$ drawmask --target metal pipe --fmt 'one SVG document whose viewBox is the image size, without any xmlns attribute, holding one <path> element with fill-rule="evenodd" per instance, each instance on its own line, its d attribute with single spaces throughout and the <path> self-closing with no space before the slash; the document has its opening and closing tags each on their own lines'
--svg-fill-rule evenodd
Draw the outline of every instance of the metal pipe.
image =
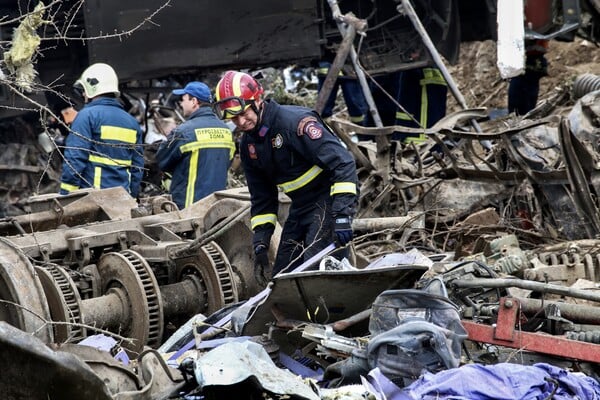
<svg viewBox="0 0 600 400">
<path fill-rule="evenodd" d="M 408 216 L 398 217 L 374 218 L 366 218 L 356 219 L 352 221 L 352 225 L 353 229 L 361 231 L 371 231 L 387 229 L 392 229 L 410 227 L 416 228 L 417 227 L 423 227 L 424 223 L 424 213 L 418 212 L 410 212 Z"/>
<path fill-rule="evenodd" d="M 339 332 L 344 330 L 356 324 L 368 320 L 370 317 L 372 312 L 371 308 L 360 312 L 349 317 L 335 322 L 331 324 L 334 331 Z"/>
<path fill-rule="evenodd" d="M 515 297 L 521 305 L 521 310 L 527 315 L 533 315 L 543 310 L 545 306 L 552 304 L 560 310 L 560 315 L 564 318 L 576 323 L 592 324 L 596 325 L 600 324 L 600 308 L 593 306 L 552 301 L 549 301 L 538 299 Z"/>
<path fill-rule="evenodd" d="M 359 63 L 356 51 L 352 45 L 349 52 L 350 57 L 358 79 L 360 84 L 374 122 L 377 127 L 383 127 L 383 124 L 378 112 L 364 73 Z M 328 3 L 332 11 L 332 14 L 339 30 L 344 35 L 346 29 L 341 21 L 341 11 L 337 2 L 337 0 L 328 0 Z M 380 140 L 384 145 L 387 141 L 387 137 L 380 138 L 378 136 L 377 140 L 378 148 L 380 144 Z"/>
<path fill-rule="evenodd" d="M 82 320 L 83 324 L 113 331 L 117 331 L 125 325 L 127 325 L 131 317 L 129 314 L 129 301 L 126 294 L 122 288 L 112 288 L 103 296 L 82 300 L 81 307 Z"/>
<path fill-rule="evenodd" d="M 600 90 L 600 76 L 592 74 L 587 73 L 578 76 L 573 83 L 572 89 L 573 97 L 576 100 L 580 98 L 593 91 Z"/>
<path fill-rule="evenodd" d="M 475 278 L 462 280 L 458 279 L 450 282 L 450 285 L 459 288 L 503 288 L 516 287 L 539 292 L 556 294 L 593 301 L 600 302 L 600 294 L 590 293 L 589 291 L 570 288 L 562 286 L 518 279 L 507 278 L 487 279 Z"/>
<path fill-rule="evenodd" d="M 173 284 L 161 286 L 160 289 L 163 306 L 163 313 L 165 317 L 170 317 L 180 315 L 194 315 L 198 313 L 207 311 L 205 305 L 207 300 L 205 296 L 198 278 L 192 275 L 180 282 Z"/>
<path fill-rule="evenodd" d="M 198 249 L 207 243 L 215 239 L 225 232 L 234 224 L 245 217 L 250 211 L 250 204 L 241 207 L 232 214 L 209 229 L 191 242 L 175 250 L 173 255 L 176 257 L 180 257 L 190 253 Z"/>
</svg>

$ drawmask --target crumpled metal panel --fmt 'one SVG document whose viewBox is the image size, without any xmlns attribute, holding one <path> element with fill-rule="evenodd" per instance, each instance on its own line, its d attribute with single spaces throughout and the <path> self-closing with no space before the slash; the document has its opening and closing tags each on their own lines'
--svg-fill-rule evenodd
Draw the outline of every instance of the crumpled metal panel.
<svg viewBox="0 0 600 400">
<path fill-rule="evenodd" d="M 369 308 L 377 296 L 382 292 L 389 289 L 411 288 L 428 267 L 410 265 L 408 266 L 397 266 L 366 270 L 346 271 L 310 271 L 284 274 L 274 279 L 271 293 L 264 303 L 258 306 L 251 317 L 244 326 L 241 333 L 245 335 L 260 335 L 265 331 L 265 327 L 275 319 L 269 310 L 276 305 L 288 318 L 305 322 L 310 316 L 311 322 L 322 323 L 331 323 L 351 316 Z M 239 310 L 241 315 L 245 310 Z"/>
<path fill-rule="evenodd" d="M 202 389 L 212 386 L 225 386 L 239 384 L 250 378 L 256 379 L 261 387 L 275 394 L 293 396 L 300 399 L 315 400 L 321 399 L 310 387 L 302 382 L 297 376 L 286 370 L 278 368 L 273 362 L 264 348 L 259 344 L 249 341 L 241 343 L 235 342 L 222 345 L 212 350 L 197 360 L 194 369 L 196 379 Z"/>
</svg>

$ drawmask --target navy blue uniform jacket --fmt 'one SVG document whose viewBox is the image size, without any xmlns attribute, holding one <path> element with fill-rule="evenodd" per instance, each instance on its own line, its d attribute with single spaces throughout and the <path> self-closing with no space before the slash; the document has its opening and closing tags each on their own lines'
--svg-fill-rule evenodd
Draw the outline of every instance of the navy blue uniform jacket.
<svg viewBox="0 0 600 400">
<path fill-rule="evenodd" d="M 61 181 L 60 194 L 65 194 L 81 188 L 108 188 L 122 186 L 134 197 L 138 195 L 143 174 L 144 163 L 142 141 L 142 132 L 139 124 L 136 119 L 125 111 L 118 99 L 103 97 L 99 97 L 86 104 L 76 117 L 71 127 L 72 132 L 67 137 Z"/>
<path fill-rule="evenodd" d="M 358 181 L 354 158 L 333 133 L 327 128 L 316 112 L 304 107 L 281 105 L 272 100 L 265 100 L 260 126 L 252 132 L 247 132 L 243 135 L 240 146 L 240 154 L 251 196 L 251 226 L 255 233 L 254 243 L 261 242 L 268 245 L 277 220 L 278 204 L 278 187 L 292 199 L 290 213 L 302 214 L 315 209 L 317 201 L 332 196 L 332 213 L 334 217 L 340 215 L 353 216 L 355 211 Z"/>
<path fill-rule="evenodd" d="M 225 189 L 227 184 L 227 172 L 234 154 L 235 148 L 231 131 L 212 111 L 210 107 L 201 107 L 190 115 L 188 120 L 174 129 L 169 136 L 169 141 L 162 142 L 156 155 L 159 167 L 163 171 L 172 173 L 170 192 L 175 203 L 182 209 L 216 191 Z"/>
</svg>

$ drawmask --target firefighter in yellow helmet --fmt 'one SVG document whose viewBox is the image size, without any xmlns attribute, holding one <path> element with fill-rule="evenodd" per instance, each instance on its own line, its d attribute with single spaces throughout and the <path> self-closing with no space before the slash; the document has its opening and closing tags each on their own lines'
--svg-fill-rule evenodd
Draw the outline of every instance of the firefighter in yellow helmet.
<svg viewBox="0 0 600 400">
<path fill-rule="evenodd" d="M 357 202 L 358 183 L 355 162 L 352 156 L 335 135 L 329 130 L 315 111 L 302 107 L 279 104 L 271 99 L 263 100 L 263 87 L 249 74 L 228 70 L 216 86 L 215 112 L 223 119 L 229 119 L 244 133 L 240 145 L 240 155 L 251 196 L 251 224 L 254 232 L 253 245 L 255 256 L 255 271 L 258 281 L 266 283 L 271 276 L 283 270 L 290 271 L 334 241 L 343 246 L 347 245 L 352 239 L 351 224 Z M 272 271 L 267 256 L 278 213 L 278 188 L 293 200 L 286 220 Z M 336 255 L 344 256 L 348 253 L 346 248 Z"/>
</svg>

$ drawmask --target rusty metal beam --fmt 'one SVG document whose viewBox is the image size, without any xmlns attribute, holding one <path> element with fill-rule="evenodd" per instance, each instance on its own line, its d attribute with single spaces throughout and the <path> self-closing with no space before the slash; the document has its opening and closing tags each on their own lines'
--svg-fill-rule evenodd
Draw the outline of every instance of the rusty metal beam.
<svg viewBox="0 0 600 400">
<path fill-rule="evenodd" d="M 468 339 L 473 341 L 494 344 L 526 351 L 542 353 L 567 358 L 600 363 L 600 345 L 572 340 L 557 336 L 520 331 L 515 329 L 519 304 L 518 300 L 502 298 L 496 326 L 485 325 L 466 320 L 461 321 L 468 334 Z"/>
</svg>

